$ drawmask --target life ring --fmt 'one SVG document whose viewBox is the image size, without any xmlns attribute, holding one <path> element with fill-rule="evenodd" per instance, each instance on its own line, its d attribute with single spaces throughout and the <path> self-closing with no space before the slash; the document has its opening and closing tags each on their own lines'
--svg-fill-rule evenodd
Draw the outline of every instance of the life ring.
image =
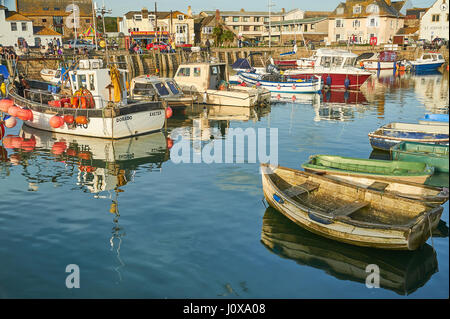
<svg viewBox="0 0 450 319">
<path fill-rule="evenodd" d="M 80 108 L 80 107 L 84 109 L 90 108 L 94 108 L 95 106 L 95 102 L 91 92 L 85 88 L 81 88 L 75 92 L 74 96 L 71 100 L 72 107 L 75 108 Z"/>
</svg>

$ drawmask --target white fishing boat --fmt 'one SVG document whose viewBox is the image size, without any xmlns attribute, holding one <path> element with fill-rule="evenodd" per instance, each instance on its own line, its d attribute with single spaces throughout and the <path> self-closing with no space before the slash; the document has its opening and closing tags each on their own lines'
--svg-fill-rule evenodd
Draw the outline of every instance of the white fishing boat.
<svg viewBox="0 0 450 319">
<path fill-rule="evenodd" d="M 50 88 L 46 82 L 29 81 L 29 88 L 22 93 L 13 87 L 9 93 L 10 97 L 23 115 L 24 124 L 39 129 L 61 133 L 95 137 L 117 139 L 161 130 L 165 121 L 165 109 L 160 101 L 140 101 L 127 98 L 126 77 L 126 71 L 117 69 L 114 65 L 107 68 L 101 68 L 97 60 L 80 60 L 79 69 L 69 72 L 71 87 L 68 94 L 57 93 L 56 87 Z"/>
<path fill-rule="evenodd" d="M 254 52 L 249 54 L 246 58 L 238 58 L 231 66 L 232 69 L 229 74 L 229 84 L 238 84 L 243 83 L 239 76 L 238 72 L 251 72 L 259 74 L 266 74 L 266 69 L 264 61 L 262 59 L 262 53 L 258 52 Z M 262 61 L 263 67 L 254 67 L 251 61 L 254 56 L 260 56 Z"/>
<path fill-rule="evenodd" d="M 380 70 L 392 70 L 396 68 L 396 64 L 398 59 L 398 53 L 394 51 L 383 51 L 378 53 L 377 52 L 367 53 L 372 56 L 368 56 L 364 59 L 361 59 L 360 62 L 365 70 L 377 71 Z"/>
<path fill-rule="evenodd" d="M 163 78 L 155 76 L 143 75 L 132 79 L 130 87 L 130 97 L 135 100 L 154 100 L 152 101 L 162 100 L 166 101 L 168 106 L 173 107 L 183 107 L 190 106 L 197 100 L 196 96 L 184 94 L 182 90 L 173 78 Z"/>
<path fill-rule="evenodd" d="M 269 105 L 271 95 L 269 90 L 259 87 L 254 88 L 235 85 L 229 85 L 227 72 L 225 63 L 204 62 L 199 63 L 186 63 L 180 65 L 174 78 L 182 89 L 184 93 L 197 95 L 199 102 L 212 105 L 245 106 L 250 107 L 260 105 Z"/>
<path fill-rule="evenodd" d="M 242 81 L 249 85 L 254 85 L 265 88 L 272 93 L 317 93 L 321 91 L 323 84 L 320 76 L 314 75 L 301 78 L 291 79 L 286 76 L 278 74 L 259 74 L 248 72 L 239 72 L 239 75 Z"/>
<path fill-rule="evenodd" d="M 54 82 L 56 77 L 57 80 L 58 79 L 60 78 L 60 69 L 57 70 L 45 68 L 40 71 L 40 75 L 43 80 L 47 82 Z M 59 76 L 56 75 L 59 73 Z"/>
</svg>

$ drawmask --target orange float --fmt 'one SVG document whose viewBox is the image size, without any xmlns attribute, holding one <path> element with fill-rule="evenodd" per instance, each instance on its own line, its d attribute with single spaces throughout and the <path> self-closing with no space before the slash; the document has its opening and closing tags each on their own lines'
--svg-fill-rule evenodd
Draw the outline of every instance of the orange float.
<svg viewBox="0 0 450 319">
<path fill-rule="evenodd" d="M 64 122 L 68 124 L 72 124 L 74 121 L 74 116 L 70 115 L 65 115 L 64 118 Z"/>
<path fill-rule="evenodd" d="M 9 108 L 10 107 L 14 105 L 14 102 L 12 100 L 8 99 L 4 99 L 0 100 L 0 111 L 7 113 Z"/>
<path fill-rule="evenodd" d="M 10 128 L 14 128 L 17 123 L 17 122 L 16 118 L 11 116 L 10 118 L 9 116 L 9 118 L 5 120 L 5 127 Z"/>
<path fill-rule="evenodd" d="M 64 119 L 60 116 L 58 115 L 56 115 L 51 118 L 50 118 L 49 122 L 50 126 L 54 128 L 58 128 L 64 125 Z"/>
<path fill-rule="evenodd" d="M 21 109 L 20 108 L 14 105 L 13 105 L 9 107 L 8 110 L 8 114 L 15 117 L 17 116 L 17 112 Z"/>
<path fill-rule="evenodd" d="M 78 124 L 83 125 L 88 124 L 88 118 L 87 120 L 86 116 L 78 116 L 75 118 L 75 122 Z"/>
</svg>

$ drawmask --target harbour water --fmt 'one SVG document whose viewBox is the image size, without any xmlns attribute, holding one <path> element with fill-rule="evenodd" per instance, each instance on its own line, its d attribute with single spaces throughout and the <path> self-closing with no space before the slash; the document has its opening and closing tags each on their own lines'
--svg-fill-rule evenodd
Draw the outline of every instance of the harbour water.
<svg viewBox="0 0 450 319">
<path fill-rule="evenodd" d="M 377 158 L 387 156 L 372 151 L 367 134 L 382 125 L 391 122 L 415 122 L 426 113 L 448 105 L 449 74 L 392 77 L 389 73 L 371 77 L 360 93 L 332 92 L 273 103 L 269 109 L 258 110 L 235 107 L 195 107 L 174 115 L 168 122 L 169 141 L 161 132 L 114 142 L 52 134 L 18 126 L 7 133 L 24 137 L 21 148 L 0 150 L 0 233 L 0 298 L 449 298 L 449 242 L 448 238 L 449 208 L 446 202 L 439 227 L 421 250 L 413 252 L 393 252 L 361 248 L 334 242 L 304 231 L 264 204 L 258 163 L 174 163 L 173 144 L 181 138 L 188 141 L 193 154 L 226 137 L 229 128 L 278 128 L 278 161 L 280 165 L 299 169 L 311 154 L 330 154 L 366 158 Z M 66 288 L 66 266 L 76 264 L 80 270 L 80 289 Z M 380 269 L 380 288 L 366 288 L 366 267 L 376 263 Z M 433 177 L 431 184 L 448 186 L 448 174 Z"/>
</svg>

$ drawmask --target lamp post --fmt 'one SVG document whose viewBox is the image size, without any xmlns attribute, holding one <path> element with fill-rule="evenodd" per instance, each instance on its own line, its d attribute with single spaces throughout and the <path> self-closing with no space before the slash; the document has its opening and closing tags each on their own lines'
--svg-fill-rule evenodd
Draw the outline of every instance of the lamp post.
<svg viewBox="0 0 450 319">
<path fill-rule="evenodd" d="M 271 48 L 271 7 L 275 6 L 275 4 L 271 1 L 273 0 L 268 0 L 269 17 L 269 48 Z"/>
<path fill-rule="evenodd" d="M 101 14 L 102 18 L 103 27 L 103 31 L 105 40 L 105 50 L 107 66 L 109 63 L 108 48 L 108 44 L 106 38 L 107 38 L 105 24 L 104 15 L 107 14 L 111 14 L 112 12 L 112 10 L 106 8 L 103 1 L 103 4 L 101 8 L 97 9 L 97 12 Z"/>
</svg>

